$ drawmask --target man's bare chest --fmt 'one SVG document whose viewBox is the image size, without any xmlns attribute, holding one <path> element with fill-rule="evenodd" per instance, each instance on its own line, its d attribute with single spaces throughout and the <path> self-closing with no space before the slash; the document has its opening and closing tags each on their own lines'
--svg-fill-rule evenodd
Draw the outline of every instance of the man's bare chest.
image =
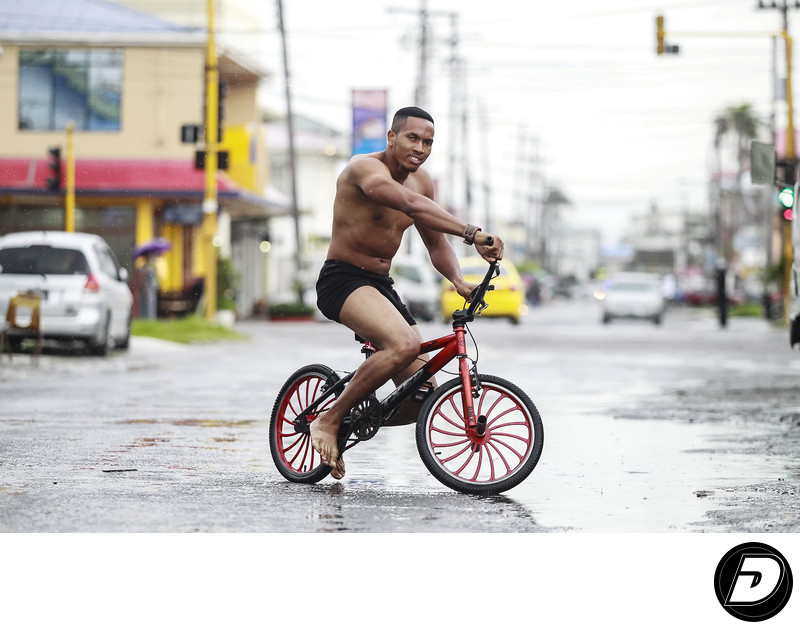
<svg viewBox="0 0 800 629">
<path fill-rule="evenodd" d="M 413 224 L 413 219 L 402 212 L 397 210 L 376 204 L 373 205 L 367 214 L 370 225 L 377 229 L 392 231 L 403 231 Z"/>
</svg>

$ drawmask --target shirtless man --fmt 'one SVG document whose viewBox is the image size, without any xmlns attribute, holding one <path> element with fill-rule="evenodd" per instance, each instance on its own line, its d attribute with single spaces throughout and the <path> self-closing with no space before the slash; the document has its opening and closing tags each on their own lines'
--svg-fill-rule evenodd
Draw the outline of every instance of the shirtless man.
<svg viewBox="0 0 800 629">
<path fill-rule="evenodd" d="M 476 285 L 465 282 L 455 254 L 446 238 L 446 234 L 461 236 L 488 262 L 503 258 L 503 241 L 495 234 L 492 247 L 485 245 L 489 235 L 457 219 L 433 201 L 434 189 L 430 175 L 420 168 L 432 151 L 434 125 L 431 115 L 416 107 L 406 107 L 396 113 L 387 136 L 387 147 L 381 152 L 354 156 L 338 178 L 334 207 L 331 244 L 317 284 L 318 306 L 324 315 L 343 324 L 380 349 L 358 369 L 354 377 L 331 407 L 310 424 L 312 445 L 332 471 L 332 477 L 339 479 L 344 476 L 344 465 L 337 448 L 337 430 L 348 411 L 390 379 L 399 385 L 419 368 L 418 359 L 422 338 L 414 320 L 391 286 L 389 274 L 392 259 L 400 247 L 403 234 L 412 224 L 416 227 L 429 253 L 433 266 L 454 285 L 459 294 L 467 299 Z M 393 425 L 415 422 L 420 404 L 407 404 L 398 411 Z"/>
</svg>

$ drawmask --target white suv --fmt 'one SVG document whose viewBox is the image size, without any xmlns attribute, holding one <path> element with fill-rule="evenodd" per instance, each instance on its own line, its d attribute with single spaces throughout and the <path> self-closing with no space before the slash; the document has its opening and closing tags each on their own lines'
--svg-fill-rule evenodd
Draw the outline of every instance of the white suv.
<svg viewBox="0 0 800 629">
<path fill-rule="evenodd" d="M 114 345 L 124 349 L 129 345 L 132 305 L 132 295 L 127 283 L 128 275 L 126 269 L 120 266 L 105 240 L 94 234 L 51 231 L 31 231 L 9 234 L 0 238 L 0 325 L 4 322 L 10 299 L 21 292 L 30 291 L 40 294 L 42 299 L 40 325 L 44 338 L 63 340 L 79 339 L 85 342 L 93 354 L 106 355 Z M 21 346 L 24 332 L 13 328 L 7 331 L 12 348 Z"/>
</svg>

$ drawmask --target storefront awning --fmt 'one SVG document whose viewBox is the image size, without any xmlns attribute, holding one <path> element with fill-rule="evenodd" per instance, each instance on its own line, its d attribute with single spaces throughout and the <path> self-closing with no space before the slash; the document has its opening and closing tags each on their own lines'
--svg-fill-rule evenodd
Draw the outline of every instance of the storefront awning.
<svg viewBox="0 0 800 629">
<path fill-rule="evenodd" d="M 193 160 L 144 160 L 80 159 L 75 162 L 75 197 L 92 197 L 127 198 L 149 197 L 173 200 L 200 200 L 204 197 L 205 185 L 205 171 L 195 169 Z M 46 158 L 0 158 L 0 195 L 51 196 L 59 194 L 47 188 L 47 178 L 52 175 Z M 218 198 L 221 207 L 231 212 L 234 218 L 241 214 L 248 217 L 261 216 L 265 217 L 286 214 L 291 210 L 283 204 L 243 189 L 223 172 L 219 172 L 217 176 Z"/>
</svg>

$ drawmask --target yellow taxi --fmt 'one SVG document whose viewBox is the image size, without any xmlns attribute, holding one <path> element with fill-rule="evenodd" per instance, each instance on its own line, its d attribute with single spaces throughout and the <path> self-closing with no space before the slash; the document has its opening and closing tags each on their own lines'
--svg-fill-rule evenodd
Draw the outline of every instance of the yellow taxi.
<svg viewBox="0 0 800 629">
<path fill-rule="evenodd" d="M 489 306 L 482 312 L 481 317 L 505 317 L 510 319 L 514 324 L 518 324 L 528 309 L 525 300 L 525 286 L 512 260 L 504 259 L 499 263 L 500 275 L 493 279 L 494 290 L 487 293 L 485 300 Z M 452 284 L 447 280 L 443 280 L 441 287 L 441 315 L 445 322 L 452 321 L 452 313 L 456 310 L 463 308 L 465 303 L 464 298 L 458 294 Z M 465 281 L 477 284 L 483 279 L 488 269 L 488 263 L 480 257 L 459 258 L 459 262 Z"/>
</svg>

